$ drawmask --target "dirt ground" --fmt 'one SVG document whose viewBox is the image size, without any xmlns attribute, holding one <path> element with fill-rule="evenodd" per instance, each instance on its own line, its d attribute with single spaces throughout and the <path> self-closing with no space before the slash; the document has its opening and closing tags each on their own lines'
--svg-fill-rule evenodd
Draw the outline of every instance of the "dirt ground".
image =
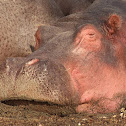
<svg viewBox="0 0 126 126">
<path fill-rule="evenodd" d="M 116 113 L 102 114 L 86 114 L 88 113 L 79 114 L 75 113 L 74 109 L 73 109 L 69 107 L 65 107 L 43 103 L 38 103 L 23 101 L 23 103 L 19 101 L 7 101 L 0 103 L 0 126 L 126 126 L 126 118 L 120 116 L 120 112 Z"/>
</svg>

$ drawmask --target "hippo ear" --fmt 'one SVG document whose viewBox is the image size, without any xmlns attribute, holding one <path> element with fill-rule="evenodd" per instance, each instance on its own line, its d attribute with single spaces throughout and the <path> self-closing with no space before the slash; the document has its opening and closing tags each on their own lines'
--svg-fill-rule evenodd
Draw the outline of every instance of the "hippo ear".
<svg viewBox="0 0 126 126">
<path fill-rule="evenodd" d="M 107 30 L 109 35 L 111 35 L 117 32 L 120 28 L 122 23 L 121 18 L 120 16 L 116 14 L 112 14 L 109 18 L 106 25 L 106 30 Z"/>
</svg>

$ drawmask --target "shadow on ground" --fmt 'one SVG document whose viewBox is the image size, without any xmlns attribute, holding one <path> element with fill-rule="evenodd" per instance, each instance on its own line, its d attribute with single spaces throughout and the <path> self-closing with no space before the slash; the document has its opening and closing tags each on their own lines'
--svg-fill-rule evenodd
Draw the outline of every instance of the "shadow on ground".
<svg viewBox="0 0 126 126">
<path fill-rule="evenodd" d="M 31 101 L 32 102 L 26 101 L 5 101 L 1 103 L 0 104 L 0 126 L 124 126 L 126 123 L 126 118 L 122 118 L 120 117 L 120 113 L 99 114 L 86 114 L 88 113 L 79 114 L 75 113 L 74 109 L 70 107 L 66 106 L 66 107 L 59 106 L 45 103 L 38 103 Z"/>
</svg>

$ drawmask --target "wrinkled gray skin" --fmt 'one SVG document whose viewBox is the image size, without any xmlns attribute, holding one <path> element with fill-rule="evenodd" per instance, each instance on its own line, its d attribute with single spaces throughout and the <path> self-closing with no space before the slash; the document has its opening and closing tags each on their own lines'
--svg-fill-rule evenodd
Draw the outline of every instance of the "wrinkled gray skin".
<svg viewBox="0 0 126 126">
<path fill-rule="evenodd" d="M 43 46 L 33 53 L 25 58 L 11 58 L 7 59 L 5 64 L 1 65 L 0 74 L 0 100 L 13 99 L 24 99 L 40 101 L 45 101 L 63 105 L 66 104 L 78 105 L 80 98 L 78 95 L 78 93 L 70 82 L 70 77 L 67 69 L 65 69 L 64 65 L 68 60 L 68 62 L 79 57 L 73 53 L 74 48 L 73 43 L 74 39 L 80 28 L 86 24 L 92 24 L 103 34 L 105 34 L 102 29 L 101 25 L 106 22 L 107 19 L 104 17 L 109 17 L 111 14 L 116 13 L 125 18 L 125 4 L 120 2 L 117 0 L 96 0 L 89 8 L 86 12 L 77 13 L 61 19 L 57 22 L 53 24 L 51 28 L 49 29 L 45 27 L 44 28 L 43 34 L 40 35 L 43 39 L 42 35 L 49 30 L 53 33 L 48 35 L 43 38 L 49 42 L 43 44 Z M 116 60 L 114 60 L 112 52 L 105 51 L 102 58 L 96 54 L 97 57 L 101 58 L 102 63 L 109 65 L 115 65 Z M 28 63 L 33 59 L 39 59 L 39 61 L 31 65 Z M 107 43 L 109 41 L 105 41 L 107 50 L 108 49 L 112 49 L 110 44 Z M 82 61 L 86 59 L 86 55 L 82 60 Z M 57 30 L 54 29 L 57 28 Z"/>
<path fill-rule="evenodd" d="M 64 15 L 68 15 L 73 13 L 77 13 L 77 12 L 86 10 L 93 2 L 95 0 L 55 0 L 55 1 L 59 6 L 64 14 Z"/>
<path fill-rule="evenodd" d="M 1 101 L 11 99 L 16 99 L 33 100 L 33 99 L 36 101 L 45 101 L 58 104 L 73 104 L 73 98 L 75 103 L 79 100 L 74 98 L 74 90 L 72 86 L 70 85 L 69 84 L 69 76 L 62 65 L 60 64 L 55 63 L 55 61 L 44 61 L 46 60 L 37 63 L 32 66 L 26 65 L 21 69 L 19 74 L 17 76 L 17 71 L 19 70 L 19 66 L 18 65 L 24 62 L 27 58 L 11 58 L 7 59 L 5 64 L 1 65 L 0 78 L 0 89 L 4 89 L 2 90 L 0 90 L 0 99 Z M 73 94 L 70 93 L 72 93 L 73 91 Z M 60 85 L 59 83 L 60 81 Z"/>
<path fill-rule="evenodd" d="M 0 35 L 0 65 L 7 57 L 14 56 L 26 56 L 31 53 L 30 45 L 34 46 L 35 44 L 35 40 L 34 35 L 38 27 L 39 26 L 45 24 L 50 24 L 50 23 L 55 21 L 60 18 L 63 17 L 63 13 L 62 12 L 57 5 L 54 0 L 0 0 L 0 30 L 1 28 Z"/>
</svg>

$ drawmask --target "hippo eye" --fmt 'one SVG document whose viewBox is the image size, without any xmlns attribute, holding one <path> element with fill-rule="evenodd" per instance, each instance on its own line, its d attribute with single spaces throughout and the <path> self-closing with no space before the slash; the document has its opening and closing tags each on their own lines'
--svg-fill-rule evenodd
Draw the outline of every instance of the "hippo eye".
<svg viewBox="0 0 126 126">
<path fill-rule="evenodd" d="M 89 33 L 90 36 L 94 35 L 94 33 Z"/>
<path fill-rule="evenodd" d="M 96 35 L 93 33 L 89 33 L 90 38 L 91 37 L 94 37 Z"/>
<path fill-rule="evenodd" d="M 88 40 L 92 41 L 96 39 L 96 35 L 93 31 L 92 33 L 87 33 L 86 36 L 87 40 Z"/>
</svg>

